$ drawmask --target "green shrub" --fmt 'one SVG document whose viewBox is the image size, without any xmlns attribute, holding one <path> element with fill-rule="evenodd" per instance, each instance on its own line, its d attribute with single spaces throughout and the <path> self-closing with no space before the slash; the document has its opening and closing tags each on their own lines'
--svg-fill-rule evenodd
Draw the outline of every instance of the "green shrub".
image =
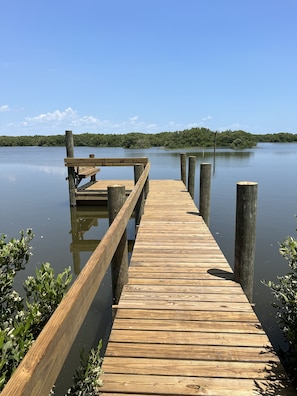
<svg viewBox="0 0 297 396">
<path fill-rule="evenodd" d="M 20 239 L 12 239 L 7 243 L 5 234 L 0 237 L 0 393 L 40 332 L 63 298 L 71 281 L 70 267 L 56 276 L 49 263 L 43 263 L 40 269 L 36 269 L 35 277 L 30 276 L 22 283 L 27 297 L 21 297 L 18 292 L 13 289 L 14 278 L 18 272 L 24 269 L 29 260 L 31 253 L 29 244 L 35 235 L 29 228 L 25 234 L 22 230 Z M 74 385 L 68 390 L 67 395 L 78 396 L 90 396 L 97 395 L 101 382 L 100 376 L 102 359 L 100 355 L 102 340 L 96 349 L 92 349 L 86 359 L 81 354 L 81 365 L 77 370 L 74 379 Z M 50 393 L 54 396 L 54 387 Z"/>
<path fill-rule="evenodd" d="M 63 297 L 71 281 L 70 268 L 66 269 L 56 277 L 53 270 L 48 263 L 43 264 L 39 270 L 36 270 L 36 278 L 30 277 L 24 282 L 24 288 L 26 292 L 26 298 L 21 297 L 18 292 L 13 289 L 13 285 L 14 279 L 18 271 L 24 269 L 30 258 L 30 248 L 29 244 L 34 236 L 33 232 L 29 229 L 25 234 L 22 230 L 20 239 L 12 239 L 6 243 L 6 236 L 2 235 L 0 239 L 0 349 L 1 353 L 0 358 L 0 392 L 7 382 L 54 311 Z"/>
<path fill-rule="evenodd" d="M 100 356 L 100 352 L 102 345 L 102 341 L 101 339 L 96 349 L 91 349 L 88 357 L 84 357 L 83 353 L 81 353 L 80 366 L 77 370 L 75 375 L 73 379 L 74 385 L 68 390 L 67 395 L 76 396 L 95 396 L 99 394 L 99 389 L 102 385 L 102 381 L 100 378 L 102 371 L 101 369 L 102 359 Z"/>
<path fill-rule="evenodd" d="M 292 376 L 293 381 L 296 383 L 297 377 L 297 239 L 288 236 L 280 245 L 280 254 L 286 259 L 291 270 L 286 275 L 277 277 L 279 283 L 275 283 L 271 281 L 263 282 L 265 284 L 270 288 L 276 300 L 272 305 L 277 309 L 276 315 L 279 325 L 282 330 L 288 344 L 288 350 L 285 352 L 284 363 L 288 371 Z"/>
</svg>

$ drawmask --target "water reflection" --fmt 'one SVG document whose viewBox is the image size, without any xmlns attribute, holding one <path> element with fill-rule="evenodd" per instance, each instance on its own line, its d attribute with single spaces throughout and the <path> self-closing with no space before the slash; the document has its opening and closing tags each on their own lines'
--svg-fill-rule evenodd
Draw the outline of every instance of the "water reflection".
<svg viewBox="0 0 297 396">
<path fill-rule="evenodd" d="M 70 233 L 72 237 L 72 240 L 70 244 L 70 251 L 73 257 L 73 272 L 77 275 L 81 272 L 81 253 L 88 252 L 92 253 L 98 245 L 103 237 L 108 227 L 109 219 L 108 210 L 106 206 L 81 206 L 79 207 L 70 207 L 70 216 L 71 228 Z M 128 239 L 128 252 L 132 252 L 135 239 Z M 94 231 L 93 227 L 96 227 L 96 234 Z M 83 266 L 85 263 L 83 260 Z M 96 237 L 94 237 L 94 233 Z"/>
</svg>

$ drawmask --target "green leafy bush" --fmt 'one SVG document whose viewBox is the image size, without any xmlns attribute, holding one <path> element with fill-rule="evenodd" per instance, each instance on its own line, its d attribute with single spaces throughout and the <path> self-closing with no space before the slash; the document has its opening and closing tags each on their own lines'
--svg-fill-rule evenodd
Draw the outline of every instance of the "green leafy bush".
<svg viewBox="0 0 297 396">
<path fill-rule="evenodd" d="M 88 357 L 84 357 L 83 353 L 81 353 L 80 366 L 77 370 L 75 375 L 73 379 L 75 384 L 68 390 L 67 395 L 76 396 L 95 396 L 99 394 L 99 389 L 102 385 L 102 381 L 100 377 L 102 371 L 101 369 L 102 359 L 100 356 L 100 352 L 102 345 L 102 341 L 101 339 L 96 349 L 91 349 Z"/>
<path fill-rule="evenodd" d="M 30 258 L 30 248 L 29 244 L 34 236 L 32 230 L 28 229 L 25 234 L 22 230 L 20 239 L 12 239 L 7 243 L 5 234 L 0 237 L 0 352 L 0 392 L 7 382 L 54 311 L 63 297 L 71 281 L 70 268 L 66 269 L 56 277 L 53 270 L 48 263 L 43 264 L 39 270 L 36 270 L 36 278 L 30 277 L 24 282 L 24 288 L 26 292 L 26 298 L 21 297 L 18 292 L 13 289 L 14 278 L 19 271 L 24 269 Z"/>
<path fill-rule="evenodd" d="M 26 297 L 21 297 L 18 292 L 13 289 L 14 278 L 18 272 L 24 269 L 29 260 L 31 253 L 29 244 L 35 235 L 29 228 L 25 234 L 22 230 L 20 239 L 12 239 L 7 243 L 5 234 L 0 237 L 0 393 L 7 382 L 57 307 L 65 294 L 71 281 L 70 267 L 56 276 L 49 263 L 43 263 L 40 269 L 36 269 L 35 277 L 29 276 L 23 283 Z M 73 380 L 75 384 L 68 390 L 67 395 L 78 396 L 92 396 L 98 394 L 101 383 L 100 379 L 102 358 L 100 356 L 102 341 L 100 341 L 97 348 L 91 350 L 87 358 L 81 356 L 81 365 L 77 370 Z M 54 396 L 54 387 L 50 393 Z"/>
<path fill-rule="evenodd" d="M 297 382 L 297 239 L 288 236 L 280 245 L 280 254 L 286 259 L 291 270 L 286 275 L 277 277 L 279 283 L 275 283 L 271 281 L 264 282 L 271 290 L 276 300 L 272 305 L 277 309 L 276 316 L 288 344 L 288 351 L 285 352 L 284 363 L 288 371 L 292 376 L 295 383 Z"/>
</svg>

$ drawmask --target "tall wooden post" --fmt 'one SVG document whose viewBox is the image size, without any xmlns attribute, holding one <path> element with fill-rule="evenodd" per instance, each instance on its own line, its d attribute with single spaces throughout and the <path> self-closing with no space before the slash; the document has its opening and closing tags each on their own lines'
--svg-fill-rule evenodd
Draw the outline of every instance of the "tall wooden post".
<svg viewBox="0 0 297 396">
<path fill-rule="evenodd" d="M 112 273 L 113 301 L 114 305 L 118 303 L 122 290 L 123 286 L 128 282 L 128 251 L 127 234 L 125 230 L 117 249 L 113 257 L 111 265 Z M 111 224 L 117 215 L 124 203 L 126 199 L 125 186 L 121 185 L 114 185 L 112 186 L 108 186 L 108 204 L 109 220 L 109 224 Z"/>
<path fill-rule="evenodd" d="M 245 181 L 237 183 L 236 223 L 235 248 L 234 271 L 234 280 L 240 283 L 249 301 L 252 302 L 253 288 L 254 268 L 256 233 L 256 222 L 257 200 L 257 196 L 258 184 L 255 182 L 250 182 Z"/>
<path fill-rule="evenodd" d="M 73 167 L 68 167 L 68 178 L 69 194 L 70 206 L 76 206 L 75 187 L 75 171 Z M 74 145 L 72 131 L 68 130 L 65 132 L 66 142 L 66 153 L 67 157 L 74 157 Z"/>
<path fill-rule="evenodd" d="M 186 155 L 185 153 L 181 153 L 180 156 L 180 163 L 181 175 L 181 179 L 185 185 L 186 187 Z"/>
<path fill-rule="evenodd" d="M 137 227 L 138 227 L 140 223 L 141 217 L 144 211 L 144 202 L 145 194 L 144 190 L 143 190 L 140 195 L 136 205 L 135 208 L 135 229 L 137 232 Z M 144 170 L 144 165 L 142 164 L 135 164 L 134 167 L 134 183 L 136 184 L 137 182 L 141 176 Z"/>
<path fill-rule="evenodd" d="M 193 200 L 194 198 L 195 180 L 195 175 L 196 161 L 196 157 L 194 156 L 189 156 L 189 161 L 188 180 L 188 190 Z"/>
<path fill-rule="evenodd" d="M 207 225 L 208 226 L 209 226 L 210 214 L 210 201 L 211 179 L 211 164 L 209 163 L 201 163 L 200 166 L 200 181 L 199 204 L 199 209 L 200 213 L 204 220 Z"/>
</svg>

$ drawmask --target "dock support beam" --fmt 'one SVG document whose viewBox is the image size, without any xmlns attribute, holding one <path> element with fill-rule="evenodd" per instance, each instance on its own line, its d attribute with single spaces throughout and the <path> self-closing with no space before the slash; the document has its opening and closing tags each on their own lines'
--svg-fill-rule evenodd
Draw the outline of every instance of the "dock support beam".
<svg viewBox="0 0 297 396">
<path fill-rule="evenodd" d="M 196 161 L 196 157 L 194 156 L 189 156 L 189 162 L 188 181 L 188 190 L 193 200 L 194 198 L 195 180 L 195 175 Z"/>
<path fill-rule="evenodd" d="M 211 179 L 211 164 L 209 163 L 201 163 L 200 166 L 200 181 L 199 204 L 199 211 L 205 222 L 207 226 L 209 226 L 210 216 L 210 201 Z"/>
<path fill-rule="evenodd" d="M 75 205 L 76 207 L 75 186 L 75 171 L 73 167 L 68 167 L 68 176 L 69 194 L 70 206 L 74 207 Z M 66 153 L 67 157 L 69 157 L 73 158 L 74 156 L 74 145 L 72 131 L 68 130 L 65 132 L 66 144 Z"/>
<path fill-rule="evenodd" d="M 256 235 L 256 222 L 257 200 L 258 183 L 244 181 L 237 183 L 236 219 L 235 247 L 234 270 L 234 280 L 240 283 L 249 301 L 252 303 L 254 270 L 255 249 Z"/>
<path fill-rule="evenodd" d="M 117 249 L 113 257 L 111 266 L 112 272 L 113 303 L 114 304 L 118 304 L 122 290 L 123 286 L 128 282 L 128 250 L 127 233 L 125 229 L 122 237 Z M 109 224 L 113 222 L 124 203 L 126 199 L 125 186 L 121 185 L 114 185 L 112 186 L 108 186 L 108 202 Z"/>
</svg>

